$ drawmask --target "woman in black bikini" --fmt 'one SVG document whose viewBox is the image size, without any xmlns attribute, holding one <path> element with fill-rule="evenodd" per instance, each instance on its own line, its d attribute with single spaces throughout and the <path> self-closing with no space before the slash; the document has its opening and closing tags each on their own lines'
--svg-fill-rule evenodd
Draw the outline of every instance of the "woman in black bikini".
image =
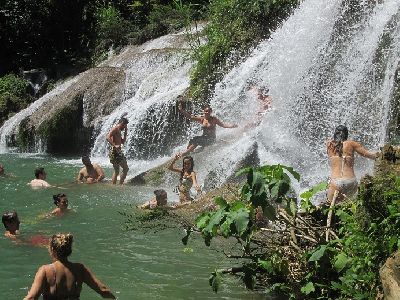
<svg viewBox="0 0 400 300">
<path fill-rule="evenodd" d="M 53 235 L 50 241 L 49 250 L 51 256 L 53 260 L 53 264 L 41 266 L 37 272 L 31 288 L 24 300 L 29 300 L 38 299 L 41 294 L 44 300 L 55 300 L 60 299 L 79 300 L 83 282 L 85 283 L 104 298 L 116 299 L 109 289 L 99 280 L 98 280 L 93 273 L 82 264 L 69 262 L 68 257 L 72 252 L 72 246 L 73 236 L 70 234 L 60 234 Z"/>
</svg>

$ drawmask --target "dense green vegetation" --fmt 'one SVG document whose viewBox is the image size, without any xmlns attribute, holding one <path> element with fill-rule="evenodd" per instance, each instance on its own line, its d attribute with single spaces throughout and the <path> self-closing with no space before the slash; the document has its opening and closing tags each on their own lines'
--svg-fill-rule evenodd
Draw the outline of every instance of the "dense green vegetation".
<svg viewBox="0 0 400 300">
<path fill-rule="evenodd" d="M 395 174 L 364 178 L 358 198 L 335 208 L 335 219 L 330 237 L 326 239 L 326 228 L 327 210 L 314 207 L 309 200 L 322 186 L 301 195 L 309 214 L 298 214 L 296 205 L 290 191 L 290 178 L 284 170 L 298 180 L 300 175 L 290 168 L 279 165 L 275 166 L 264 166 L 256 169 L 248 168 L 241 172 L 247 174 L 247 181 L 243 186 L 238 199 L 228 202 L 221 197 L 216 197 L 215 202 L 220 208 L 211 212 L 206 212 L 198 217 L 194 228 L 189 228 L 183 242 L 187 243 L 191 231 L 201 231 L 206 245 L 210 246 L 212 239 L 218 236 L 237 240 L 237 249 L 223 249 L 228 258 L 236 258 L 238 263 L 232 268 L 215 271 L 210 278 L 210 285 L 217 293 L 224 274 L 228 273 L 240 276 L 248 289 L 264 286 L 267 293 L 278 291 L 294 299 L 375 299 L 380 288 L 379 269 L 388 257 L 400 247 L 400 179 Z M 260 219 L 260 207 L 264 216 Z"/>
</svg>

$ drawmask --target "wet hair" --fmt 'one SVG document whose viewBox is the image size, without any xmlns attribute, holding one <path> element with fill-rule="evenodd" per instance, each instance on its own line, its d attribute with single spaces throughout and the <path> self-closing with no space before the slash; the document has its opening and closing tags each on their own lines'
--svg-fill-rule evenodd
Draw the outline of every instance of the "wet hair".
<svg viewBox="0 0 400 300">
<path fill-rule="evenodd" d="M 189 173 L 193 172 L 194 164 L 194 162 L 193 157 L 189 156 L 186 156 L 183 158 L 182 167 L 180 179 L 181 180 L 183 179 L 184 171 L 185 173 L 184 168 L 184 164 L 186 160 L 189 160 L 191 162 L 191 166 L 188 171 L 188 173 Z"/>
<path fill-rule="evenodd" d="M 45 172 L 43 167 L 39 167 L 41 168 L 36 168 L 34 173 L 36 178 L 39 179 L 40 174 L 44 174 Z"/>
<path fill-rule="evenodd" d="M 167 203 L 167 192 L 163 189 L 159 189 L 154 191 L 155 197 L 156 195 L 157 206 L 165 206 Z"/>
<path fill-rule="evenodd" d="M 58 193 L 60 194 L 53 195 L 53 201 L 56 206 L 58 205 L 61 200 L 61 198 L 67 197 L 66 196 L 66 194 L 64 194 Z"/>
<path fill-rule="evenodd" d="M 2 222 L 5 228 L 8 229 L 6 225 L 6 222 L 12 222 L 16 220 L 19 222 L 18 216 L 16 211 L 10 211 L 12 212 L 6 211 L 8 212 L 4 212 L 2 216 Z"/>
<path fill-rule="evenodd" d="M 343 151 L 343 141 L 347 140 L 348 136 L 348 131 L 347 127 L 343 125 L 340 125 L 335 128 L 335 129 L 333 137 L 333 146 L 335 154 L 338 154 L 341 158 Z"/>
<path fill-rule="evenodd" d="M 128 118 L 122 117 L 121 117 L 118 122 L 120 124 L 127 124 L 130 122 L 126 119 Z"/>
<path fill-rule="evenodd" d="M 85 155 L 86 156 L 82 156 L 82 162 L 85 163 L 83 162 L 87 162 L 91 163 L 90 157 Z"/>
<path fill-rule="evenodd" d="M 50 241 L 49 245 L 51 252 L 52 252 L 56 255 L 58 259 L 67 257 L 72 253 L 72 249 L 73 235 L 69 233 L 59 233 L 54 235 L 53 235 Z"/>
<path fill-rule="evenodd" d="M 204 110 L 208 108 L 210 111 L 210 113 L 213 111 L 211 107 L 212 106 L 206 105 L 203 107 L 203 111 Z"/>
</svg>

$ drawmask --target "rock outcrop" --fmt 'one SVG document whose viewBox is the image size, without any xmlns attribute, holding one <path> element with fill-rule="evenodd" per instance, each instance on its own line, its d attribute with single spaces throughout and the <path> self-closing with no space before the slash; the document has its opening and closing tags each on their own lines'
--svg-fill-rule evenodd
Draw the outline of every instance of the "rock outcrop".
<svg viewBox="0 0 400 300">
<path fill-rule="evenodd" d="M 400 300 L 400 251 L 397 252 L 387 259 L 387 260 L 380 270 L 380 276 L 384 294 L 384 300 Z"/>
</svg>

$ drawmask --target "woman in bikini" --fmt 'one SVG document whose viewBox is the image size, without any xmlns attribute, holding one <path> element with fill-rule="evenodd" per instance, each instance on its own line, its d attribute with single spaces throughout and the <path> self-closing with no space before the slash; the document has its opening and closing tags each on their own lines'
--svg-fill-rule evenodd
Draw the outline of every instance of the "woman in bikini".
<svg viewBox="0 0 400 300">
<path fill-rule="evenodd" d="M 179 199 L 181 204 L 185 204 L 190 202 L 192 200 L 190 196 L 190 190 L 193 185 L 198 193 L 202 192 L 197 182 L 196 174 L 193 170 L 194 166 L 193 158 L 191 156 L 187 156 L 183 158 L 183 165 L 182 169 L 176 168 L 174 164 L 180 157 L 180 155 L 176 155 L 168 167 L 168 169 L 175 172 L 180 173 L 180 183 L 178 187 L 179 193 Z"/>
<path fill-rule="evenodd" d="M 354 171 L 354 152 L 356 152 L 362 156 L 367 158 L 374 159 L 377 157 L 377 153 L 373 153 L 368 151 L 359 143 L 352 140 L 347 140 L 348 136 L 348 130 L 345 126 L 341 125 L 335 128 L 334 136 L 332 140 L 327 141 L 327 153 L 330 161 L 331 171 L 330 179 L 327 196 L 330 203 L 333 199 L 335 191 L 338 191 L 338 195 L 335 202 L 341 202 L 345 197 L 349 197 L 353 195 L 357 192 L 358 183 Z"/>
<path fill-rule="evenodd" d="M 82 283 L 85 283 L 104 298 L 116 299 L 109 289 L 99 280 L 95 276 L 93 273 L 82 264 L 69 262 L 68 257 L 72 252 L 72 246 L 73 236 L 70 234 L 54 234 L 50 241 L 49 250 L 53 263 L 49 265 L 42 265 L 37 272 L 31 288 L 24 300 L 38 299 L 41 294 L 44 300 L 55 300 L 60 299 L 79 300 L 80 295 L 82 288 Z"/>
</svg>

